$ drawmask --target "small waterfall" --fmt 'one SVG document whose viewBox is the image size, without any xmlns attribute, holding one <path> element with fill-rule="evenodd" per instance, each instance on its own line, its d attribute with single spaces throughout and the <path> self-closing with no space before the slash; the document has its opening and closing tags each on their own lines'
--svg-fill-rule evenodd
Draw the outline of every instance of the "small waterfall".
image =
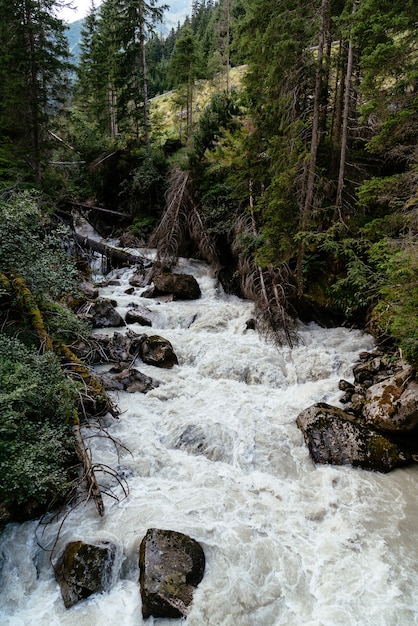
<svg viewBox="0 0 418 626">
<path fill-rule="evenodd" d="M 202 261 L 181 260 L 178 271 L 195 274 L 203 293 L 200 301 L 170 302 L 141 298 L 141 290 L 127 295 L 130 270 L 115 270 L 112 283 L 100 289 L 101 296 L 114 298 L 122 315 L 136 302 L 152 310 L 153 329 L 131 326 L 134 331 L 161 335 L 171 341 L 180 363 L 169 371 L 135 362 L 136 368 L 162 383 L 146 395 L 121 393 L 114 397 L 121 410 L 120 419 L 107 421 L 108 432 L 129 450 L 117 449 L 110 439 L 98 436 L 91 441 L 95 460 L 117 469 L 130 486 L 127 498 L 113 487 L 115 497 L 105 496 L 106 515 L 100 519 L 91 501 L 69 512 L 62 526 L 55 552 L 74 539 L 112 541 L 118 548 L 118 564 L 112 588 L 66 610 L 48 558 L 63 519 L 39 527 L 36 521 L 6 526 L 0 538 L 0 623 L 5 626 L 106 626 L 173 625 L 173 620 L 142 620 L 139 589 L 138 548 L 148 528 L 157 527 L 184 532 L 200 542 L 206 554 L 206 573 L 195 593 L 192 610 L 185 622 L 188 626 L 406 626 L 417 624 L 418 548 L 415 525 L 418 509 L 418 466 L 380 474 L 344 467 L 314 466 L 295 422 L 298 412 L 316 402 L 339 403 L 338 380 L 353 378 L 351 369 L 360 352 L 374 347 L 370 336 L 343 328 L 326 330 L 314 325 L 300 326 L 301 345 L 291 350 L 266 344 L 254 331 L 246 329 L 246 321 L 252 317 L 252 303 L 224 294 Z"/>
</svg>

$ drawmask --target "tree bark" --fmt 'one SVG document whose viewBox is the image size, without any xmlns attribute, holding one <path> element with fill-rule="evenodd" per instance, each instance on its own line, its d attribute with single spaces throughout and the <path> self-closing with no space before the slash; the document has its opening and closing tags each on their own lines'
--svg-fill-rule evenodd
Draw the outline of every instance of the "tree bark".
<svg viewBox="0 0 418 626">
<path fill-rule="evenodd" d="M 319 141 L 320 112 L 322 81 L 322 63 L 325 41 L 328 7 L 328 0 L 322 0 L 319 34 L 317 66 L 314 95 L 312 126 L 311 150 L 308 168 L 308 177 L 305 198 L 300 227 L 301 231 L 306 231 L 314 200 L 316 164 Z M 297 272 L 298 290 L 300 296 L 303 292 L 303 278 L 302 266 L 304 254 L 304 243 L 300 242 L 298 252 L 298 265 Z"/>
<path fill-rule="evenodd" d="M 348 139 L 349 118 L 350 108 L 350 101 L 352 85 L 353 62 L 354 56 L 354 46 L 352 34 L 350 35 L 349 44 L 345 85 L 344 105 L 342 123 L 341 149 L 340 154 L 340 163 L 337 189 L 335 207 L 334 220 L 338 219 L 343 220 L 342 210 L 343 198 L 342 198 L 344 187 L 345 179 L 346 159 Z M 359 2 L 359 0 L 353 0 L 352 16 L 356 13 Z"/>
<path fill-rule="evenodd" d="M 113 260 L 119 263 L 125 263 L 129 265 L 144 265 L 145 260 L 144 257 L 127 252 L 114 247 L 97 240 L 86 237 L 78 233 L 74 233 L 74 239 L 81 247 L 105 255 L 110 262 Z"/>
</svg>

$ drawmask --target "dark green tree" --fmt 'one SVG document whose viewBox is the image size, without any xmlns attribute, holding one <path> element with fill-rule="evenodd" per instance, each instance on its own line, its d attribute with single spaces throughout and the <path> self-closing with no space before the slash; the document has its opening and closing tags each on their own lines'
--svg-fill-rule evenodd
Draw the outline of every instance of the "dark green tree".
<svg viewBox="0 0 418 626">
<path fill-rule="evenodd" d="M 180 33 L 171 56 L 169 70 L 172 78 L 178 90 L 178 103 L 181 108 L 180 116 L 184 115 L 181 111 L 185 110 L 186 114 L 186 135 L 189 135 L 193 125 L 193 105 L 195 81 L 202 74 L 202 59 L 198 41 L 188 21 L 187 20 Z"/>
<path fill-rule="evenodd" d="M 9 154 L 9 162 L 18 161 L 37 184 L 41 184 L 42 172 L 47 162 L 49 145 L 48 122 L 64 102 L 66 95 L 65 87 L 69 53 L 64 24 L 55 17 L 58 2 L 54 0 L 16 0 L 12 1 L 0 0 L 0 31 L 2 44 L 0 54 L 0 119 L 2 154 Z"/>
</svg>

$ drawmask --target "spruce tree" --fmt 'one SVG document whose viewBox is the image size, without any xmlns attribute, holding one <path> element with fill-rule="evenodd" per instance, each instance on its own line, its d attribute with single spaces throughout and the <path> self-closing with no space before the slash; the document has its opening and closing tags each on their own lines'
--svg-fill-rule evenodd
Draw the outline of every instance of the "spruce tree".
<svg viewBox="0 0 418 626">
<path fill-rule="evenodd" d="M 32 173 L 33 178 L 37 184 L 41 184 L 42 172 L 46 165 L 48 149 L 48 121 L 64 102 L 65 94 L 63 87 L 66 83 L 65 74 L 68 69 L 68 44 L 65 34 L 65 25 L 55 16 L 58 3 L 54 0 L 0 0 L 0 28 L 2 44 L 0 54 L 0 113 L 1 141 L 12 154 L 11 160 L 17 159 L 27 171 Z"/>
<path fill-rule="evenodd" d="M 198 42 L 196 37 L 193 33 L 190 22 L 186 21 L 176 42 L 170 61 L 170 66 L 169 70 L 175 84 L 178 88 L 179 105 L 186 110 L 186 134 L 189 135 L 193 124 L 193 110 L 194 88 L 196 79 L 201 75 L 202 61 Z"/>
</svg>

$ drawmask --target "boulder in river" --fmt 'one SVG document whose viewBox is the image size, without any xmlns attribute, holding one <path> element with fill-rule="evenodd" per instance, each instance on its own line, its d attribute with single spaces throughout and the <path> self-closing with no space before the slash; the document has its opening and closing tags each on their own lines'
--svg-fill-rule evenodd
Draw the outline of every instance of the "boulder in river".
<svg viewBox="0 0 418 626">
<path fill-rule="evenodd" d="M 202 548 L 198 542 L 184 534 L 175 531 L 150 528 L 147 532 L 140 545 L 139 563 L 140 569 L 140 584 L 142 603 L 142 614 L 144 618 L 152 617 L 180 618 L 187 616 L 190 612 L 194 590 L 203 578 L 205 566 L 205 556 Z"/>
<path fill-rule="evenodd" d="M 125 326 L 125 322 L 118 312 L 115 308 L 115 303 L 108 299 L 104 298 L 98 298 L 89 304 L 87 315 L 90 319 L 94 328 L 120 327 Z"/>
<path fill-rule="evenodd" d="M 353 417 L 340 408 L 323 403 L 318 403 L 302 411 L 297 418 L 297 424 L 302 431 L 311 456 L 314 462 L 320 464 L 347 465 L 382 472 L 388 472 L 397 467 L 407 465 L 411 460 L 410 454 L 401 450 L 398 446 L 385 436 L 355 421 Z"/>
<path fill-rule="evenodd" d="M 152 319 L 151 321 L 152 312 L 148 308 L 144 307 L 140 307 L 134 304 L 127 312 L 125 316 L 125 322 L 128 324 L 138 324 L 142 326 L 152 326 Z"/>
<path fill-rule="evenodd" d="M 54 566 L 55 576 L 60 586 L 65 607 L 69 608 L 94 593 L 107 591 L 111 588 L 112 572 L 116 554 L 116 546 L 109 542 L 103 542 L 91 544 L 80 541 L 73 541 L 67 545 Z"/>
<path fill-rule="evenodd" d="M 201 292 L 198 282 L 192 275 L 184 274 L 162 273 L 154 276 L 153 281 L 154 285 L 151 290 L 147 293 L 147 297 L 154 297 L 171 295 L 174 300 L 192 300 L 200 298 Z"/>
<path fill-rule="evenodd" d="M 144 394 L 153 389 L 159 386 L 159 382 L 142 373 L 138 370 L 134 368 L 126 368 L 119 371 L 112 371 L 100 376 L 101 381 L 106 390 L 122 391 L 123 390 L 132 393 L 139 392 Z"/>
<path fill-rule="evenodd" d="M 139 354 L 144 363 L 167 369 L 171 369 L 174 365 L 178 364 L 178 359 L 174 351 L 171 343 L 166 339 L 157 335 L 146 337 L 139 347 Z"/>
</svg>

